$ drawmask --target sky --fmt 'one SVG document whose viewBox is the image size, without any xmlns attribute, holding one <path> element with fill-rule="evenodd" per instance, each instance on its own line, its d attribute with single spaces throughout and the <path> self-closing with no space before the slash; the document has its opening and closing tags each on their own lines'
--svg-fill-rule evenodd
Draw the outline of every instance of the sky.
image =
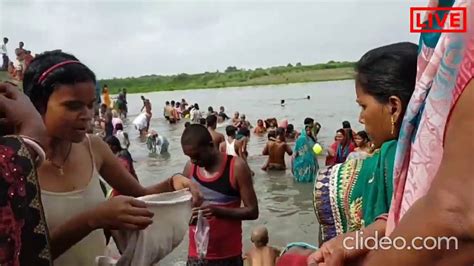
<svg viewBox="0 0 474 266">
<path fill-rule="evenodd" d="M 324 63 L 330 60 L 341 61 L 356 61 L 368 50 L 386 44 L 403 41 L 417 42 L 418 35 L 409 32 L 409 6 L 425 6 L 428 0 L 314 0 L 310 1 L 230 0 L 211 1 L 203 0 L 172 1 L 130 0 L 0 0 L 0 35 L 10 38 L 8 48 L 11 59 L 19 41 L 24 41 L 25 48 L 35 53 L 57 49 L 72 53 L 93 70 L 99 78 L 126 77 L 154 74 L 169 74 L 223 71 L 228 66 L 250 69 L 300 62 L 304 64 Z"/>
</svg>

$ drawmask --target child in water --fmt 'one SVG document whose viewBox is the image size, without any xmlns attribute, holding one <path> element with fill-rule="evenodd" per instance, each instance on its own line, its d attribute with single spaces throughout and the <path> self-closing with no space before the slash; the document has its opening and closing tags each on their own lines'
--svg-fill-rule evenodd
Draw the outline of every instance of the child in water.
<svg viewBox="0 0 474 266">
<path fill-rule="evenodd" d="M 251 240 L 254 246 L 246 255 L 245 260 L 246 258 L 246 265 L 253 266 L 274 266 L 279 255 L 280 251 L 275 247 L 267 246 L 269 239 L 268 232 L 267 228 L 263 226 L 260 226 L 253 229 L 251 236 Z"/>
</svg>

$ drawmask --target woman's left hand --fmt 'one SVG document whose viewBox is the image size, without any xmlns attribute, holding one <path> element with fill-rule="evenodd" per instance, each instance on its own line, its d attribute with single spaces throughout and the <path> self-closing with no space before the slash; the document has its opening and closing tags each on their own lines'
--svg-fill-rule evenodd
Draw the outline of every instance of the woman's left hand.
<svg viewBox="0 0 474 266">
<path fill-rule="evenodd" d="M 344 247 L 344 239 L 345 235 L 341 235 L 334 238 L 323 244 L 320 249 L 315 252 L 309 256 L 308 261 L 308 265 L 314 265 L 337 266 L 343 266 L 347 258 L 347 253 Z"/>
<path fill-rule="evenodd" d="M 190 182 L 189 183 L 189 188 L 190 192 L 192 195 L 192 203 L 194 207 L 198 207 L 201 206 L 204 200 L 204 198 L 199 188 L 196 183 Z"/>
<path fill-rule="evenodd" d="M 184 189 L 189 189 L 189 190 L 192 195 L 192 201 L 193 207 L 200 207 L 203 202 L 203 196 L 198 186 L 198 185 L 193 182 L 188 178 L 183 175 L 179 174 L 172 176 L 173 189 L 177 190 Z"/>
</svg>

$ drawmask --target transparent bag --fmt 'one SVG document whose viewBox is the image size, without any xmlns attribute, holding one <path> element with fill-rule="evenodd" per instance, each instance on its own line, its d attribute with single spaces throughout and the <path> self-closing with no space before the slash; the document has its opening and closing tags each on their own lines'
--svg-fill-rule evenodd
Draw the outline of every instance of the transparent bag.
<svg viewBox="0 0 474 266">
<path fill-rule="evenodd" d="M 200 259 L 204 259 L 206 257 L 209 240 L 209 234 L 210 228 L 208 220 L 204 217 L 202 210 L 199 210 L 195 232 L 195 243 L 198 255 Z"/>
</svg>

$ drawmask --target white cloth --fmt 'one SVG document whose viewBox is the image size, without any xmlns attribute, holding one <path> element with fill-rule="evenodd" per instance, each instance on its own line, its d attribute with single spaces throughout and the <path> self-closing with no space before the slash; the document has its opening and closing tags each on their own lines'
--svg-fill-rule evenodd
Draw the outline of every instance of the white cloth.
<svg viewBox="0 0 474 266">
<path fill-rule="evenodd" d="M 196 109 L 192 109 L 191 113 L 191 117 L 190 117 L 192 121 L 192 122 L 197 123 L 201 122 L 199 121 L 202 117 L 202 113 L 198 110 Z"/>
<path fill-rule="evenodd" d="M 1 53 L 3 54 L 7 54 L 7 48 L 5 44 L 2 44 L 1 47 Z"/>
<path fill-rule="evenodd" d="M 236 157 L 238 156 L 235 150 L 235 140 L 236 142 L 235 138 L 230 144 L 227 139 L 226 142 L 226 151 L 227 155 L 236 156 Z"/>
<path fill-rule="evenodd" d="M 114 130 L 115 130 L 115 128 L 117 124 L 121 124 L 124 125 L 123 121 L 121 121 L 123 120 L 117 117 L 113 117 L 112 120 L 112 122 Z"/>
<path fill-rule="evenodd" d="M 122 149 L 128 149 L 130 145 L 130 143 L 128 139 L 125 135 L 126 133 L 121 130 L 118 130 L 115 135 L 116 137 L 119 141 Z"/>
<path fill-rule="evenodd" d="M 110 266 L 115 265 L 119 266 L 132 265 L 154 265 L 167 255 L 180 244 L 188 229 L 189 224 L 189 220 L 192 214 L 191 201 L 191 194 L 186 190 L 182 190 L 173 192 L 151 195 L 139 198 L 145 202 L 149 210 L 154 212 L 153 223 L 143 231 L 122 231 L 113 233 L 118 249 L 122 251 L 122 256 L 117 261 L 109 257 L 98 257 L 96 261 L 96 265 L 103 266 Z"/>
<path fill-rule="evenodd" d="M 147 115 L 146 113 L 142 113 L 136 117 L 132 122 L 138 130 L 142 130 L 146 128 L 147 126 Z"/>
<path fill-rule="evenodd" d="M 42 190 L 41 195 L 47 224 L 50 231 L 64 223 L 72 217 L 91 209 L 95 207 L 99 204 L 105 201 L 105 197 L 99 183 L 99 175 L 95 167 L 95 163 L 93 163 L 93 173 L 88 185 L 84 188 L 75 191 L 58 193 Z M 105 237 L 103 230 L 95 230 L 60 256 L 54 262 L 54 266 L 72 266 L 93 265 L 96 257 L 104 254 L 106 247 Z M 94 162 L 94 158 L 91 151 L 92 162 Z"/>
</svg>

